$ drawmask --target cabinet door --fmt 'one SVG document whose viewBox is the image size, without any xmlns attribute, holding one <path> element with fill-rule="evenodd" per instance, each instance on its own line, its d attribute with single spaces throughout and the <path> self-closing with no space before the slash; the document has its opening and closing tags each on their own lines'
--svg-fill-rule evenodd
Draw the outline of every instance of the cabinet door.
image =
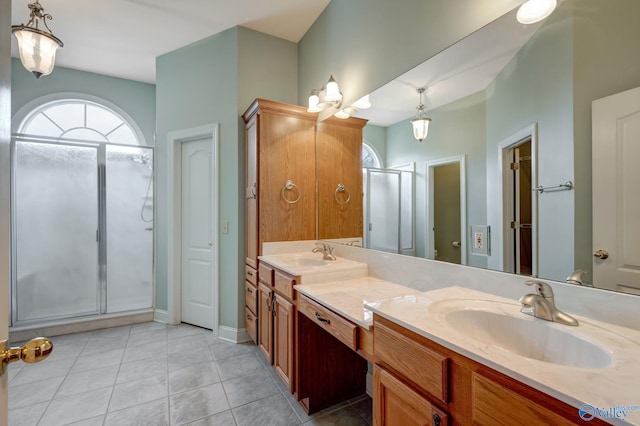
<svg viewBox="0 0 640 426">
<path fill-rule="evenodd" d="M 260 282 L 258 290 L 259 297 L 258 308 L 258 347 L 270 364 L 273 364 L 273 325 L 272 304 L 273 290 Z"/>
<path fill-rule="evenodd" d="M 259 255 L 258 236 L 258 205 L 257 200 L 258 185 L 257 178 L 258 174 L 257 151 L 257 140 L 258 116 L 256 115 L 247 124 L 245 136 L 246 136 L 246 160 L 245 189 L 245 220 L 246 264 L 257 270 L 257 256 Z"/>
<path fill-rule="evenodd" d="M 259 191 L 258 195 L 259 211 L 259 243 L 277 241 L 307 240 L 316 238 L 316 230 L 315 211 L 316 207 L 315 184 L 315 120 L 281 114 L 263 112 L 260 117 L 259 140 L 258 148 L 259 152 Z"/>
<path fill-rule="evenodd" d="M 424 426 L 428 425 L 443 426 L 448 425 L 448 418 L 446 414 L 435 407 L 426 399 L 414 391 L 397 378 L 382 368 L 374 366 L 374 426 L 389 426 L 393 425 L 404 426 Z"/>
<path fill-rule="evenodd" d="M 318 203 L 318 239 L 363 237 L 363 199 L 361 158 L 362 154 L 362 127 L 366 121 L 358 119 L 341 120 L 331 118 L 317 125 Z"/>
<path fill-rule="evenodd" d="M 274 367 L 277 374 L 288 388 L 290 392 L 293 392 L 294 362 L 294 327 L 295 309 L 294 305 L 281 296 L 276 294 L 274 306 L 275 311 L 274 324 Z"/>
</svg>

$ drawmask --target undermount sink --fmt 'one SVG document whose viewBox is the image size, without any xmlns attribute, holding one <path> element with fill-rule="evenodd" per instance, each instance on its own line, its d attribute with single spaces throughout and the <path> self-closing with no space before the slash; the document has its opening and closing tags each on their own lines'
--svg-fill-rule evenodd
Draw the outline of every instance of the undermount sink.
<svg viewBox="0 0 640 426">
<path fill-rule="evenodd" d="M 331 262 L 336 262 L 331 260 L 325 260 L 320 257 L 315 258 L 301 257 L 293 257 L 289 258 L 285 258 L 281 259 L 282 263 L 288 266 L 316 267 L 330 266 Z"/>
<path fill-rule="evenodd" d="M 429 310 L 437 318 L 460 334 L 492 347 L 498 348 L 520 356 L 548 363 L 579 368 L 596 369 L 607 368 L 613 361 L 606 349 L 575 334 L 574 328 L 526 316 L 519 312 L 519 305 L 479 300 L 448 300 L 434 303 Z"/>
</svg>

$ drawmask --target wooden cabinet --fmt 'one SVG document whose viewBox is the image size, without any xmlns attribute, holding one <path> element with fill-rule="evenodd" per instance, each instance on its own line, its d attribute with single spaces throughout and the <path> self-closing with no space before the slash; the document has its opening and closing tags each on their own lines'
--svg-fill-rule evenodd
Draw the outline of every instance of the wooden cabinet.
<svg viewBox="0 0 640 426">
<path fill-rule="evenodd" d="M 363 236 L 362 181 L 361 157 L 362 147 L 362 129 L 366 123 L 364 119 L 351 118 L 342 120 L 333 117 L 317 124 L 317 114 L 308 113 L 305 107 L 280 103 L 263 99 L 256 99 L 242 116 L 245 122 L 246 156 L 245 191 L 246 263 L 256 269 L 263 242 L 359 237 Z"/>
<path fill-rule="evenodd" d="M 277 374 L 290 391 L 294 392 L 295 352 L 295 318 L 296 312 L 294 287 L 297 278 L 274 268 L 265 263 L 261 262 L 259 268 L 259 321 L 258 345 L 261 352 L 273 367 Z"/>
<path fill-rule="evenodd" d="M 448 416 L 419 394 L 384 369 L 377 366 L 374 369 L 374 393 L 377 402 L 374 407 L 374 425 L 386 425 L 421 426 L 425 425 L 444 426 L 448 425 Z"/>
<path fill-rule="evenodd" d="M 379 316 L 374 314 L 374 425 L 408 425 L 412 424 L 431 425 L 439 424 L 466 425 L 520 425 L 524 424 L 547 425 L 579 425 L 585 422 L 580 419 L 578 409 L 421 336 Z M 605 425 L 600 419 L 593 419 L 592 424 Z"/>
<path fill-rule="evenodd" d="M 361 237 L 363 233 L 363 199 L 362 176 L 362 129 L 367 121 L 354 118 L 344 120 L 332 117 L 317 124 L 317 171 L 318 193 L 318 239 Z"/>
</svg>

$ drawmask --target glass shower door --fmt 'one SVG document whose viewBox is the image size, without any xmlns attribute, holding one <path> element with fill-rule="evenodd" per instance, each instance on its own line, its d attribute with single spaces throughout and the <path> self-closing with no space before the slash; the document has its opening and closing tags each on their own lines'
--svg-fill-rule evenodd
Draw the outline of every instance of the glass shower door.
<svg viewBox="0 0 640 426">
<path fill-rule="evenodd" d="M 400 202 L 401 188 L 401 171 L 374 169 L 368 168 L 366 172 L 366 189 L 365 193 L 366 213 L 366 234 L 365 242 L 366 248 L 395 253 L 400 253 L 401 247 L 400 228 L 401 222 L 401 206 Z"/>
<path fill-rule="evenodd" d="M 68 145 L 61 143 L 49 143 L 16 141 L 15 158 L 15 213 L 16 274 L 13 294 L 14 324 L 99 313 L 98 248 L 98 149 L 94 146 Z"/>
<path fill-rule="evenodd" d="M 152 271 L 153 254 L 153 150 L 146 148 L 106 145 L 106 227 L 107 231 L 106 248 L 107 257 L 106 264 L 106 312 L 111 313 L 152 307 L 153 287 Z"/>
</svg>

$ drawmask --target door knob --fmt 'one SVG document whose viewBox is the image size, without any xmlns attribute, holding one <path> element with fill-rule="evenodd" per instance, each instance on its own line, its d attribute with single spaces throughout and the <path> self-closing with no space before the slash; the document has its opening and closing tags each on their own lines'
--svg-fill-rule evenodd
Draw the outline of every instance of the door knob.
<svg viewBox="0 0 640 426">
<path fill-rule="evenodd" d="M 608 252 L 605 250 L 599 249 L 601 250 L 598 250 L 593 253 L 594 257 L 595 257 L 602 260 L 607 259 L 609 256 Z"/>
<path fill-rule="evenodd" d="M 4 366 L 16 361 L 21 360 L 27 363 L 35 363 L 46 359 L 52 351 L 53 347 L 53 343 L 48 339 L 42 337 L 38 337 L 31 340 L 21 347 L 13 347 L 5 348 L 7 341 L 0 341 L 0 377 L 4 372 Z"/>
<path fill-rule="evenodd" d="M 213 246 L 213 242 L 212 241 L 208 241 L 208 245 L 211 246 Z"/>
<path fill-rule="evenodd" d="M 460 248 L 461 246 L 461 242 L 459 241 L 452 241 L 451 244 L 454 247 Z"/>
</svg>

